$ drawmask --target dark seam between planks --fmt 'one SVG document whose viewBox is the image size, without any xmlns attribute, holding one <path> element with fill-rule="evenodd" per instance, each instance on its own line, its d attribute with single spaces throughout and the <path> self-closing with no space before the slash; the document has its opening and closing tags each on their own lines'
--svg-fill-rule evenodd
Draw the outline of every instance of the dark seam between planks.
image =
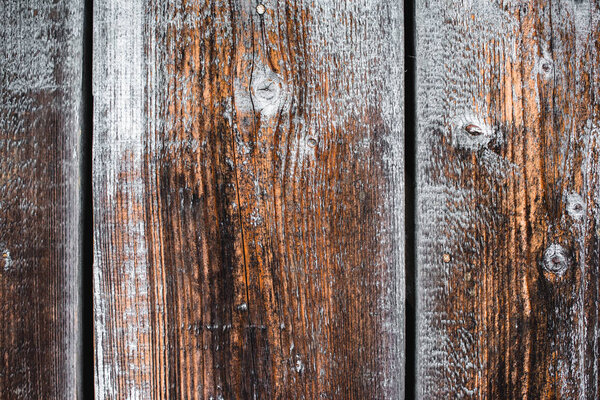
<svg viewBox="0 0 600 400">
<path fill-rule="evenodd" d="M 414 399 L 416 391 L 416 290 L 416 243 L 415 239 L 416 211 L 415 187 L 416 181 L 416 72 L 415 15 L 415 0 L 404 0 L 404 65 L 405 69 L 404 90 L 404 107 L 405 119 L 404 136 L 405 212 L 404 224 L 405 232 L 405 364 L 405 399 Z"/>
<path fill-rule="evenodd" d="M 81 344 L 80 355 L 80 378 L 78 391 L 81 399 L 94 399 L 94 349 L 93 338 L 94 334 L 93 317 L 93 199 L 92 171 L 93 117 L 93 93 L 92 89 L 93 79 L 93 0 L 84 0 L 82 39 L 83 44 L 82 59 L 82 97 L 81 114 L 80 175 L 80 195 L 81 207 L 80 224 L 81 256 L 80 331 Z"/>
</svg>

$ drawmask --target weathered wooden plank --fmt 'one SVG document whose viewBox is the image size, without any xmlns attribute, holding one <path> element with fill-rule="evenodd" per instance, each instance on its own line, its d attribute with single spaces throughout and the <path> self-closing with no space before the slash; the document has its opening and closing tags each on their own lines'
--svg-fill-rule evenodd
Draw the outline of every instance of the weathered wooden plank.
<svg viewBox="0 0 600 400">
<path fill-rule="evenodd" d="M 82 3 L 77 1 L 55 2 L 4 0 L 0 5 L 0 168 L 0 399 L 77 399 L 79 376 L 79 258 L 79 149 L 81 90 L 82 84 L 81 59 Z"/>
<path fill-rule="evenodd" d="M 202 398 L 397 398 L 403 394 L 403 103 L 402 4 L 383 0 L 308 2 L 268 1 L 258 7 L 254 1 L 110 1 L 95 3 L 94 52 L 95 140 L 94 144 L 96 384 L 97 398 L 115 399 Z"/>
<path fill-rule="evenodd" d="M 418 192 L 417 196 L 418 330 L 418 396 L 423 399 L 456 398 L 599 399 L 598 346 L 600 181 L 600 116 L 599 111 L 600 13 L 598 1 L 541 0 L 525 1 L 433 1 L 417 0 Z"/>
</svg>

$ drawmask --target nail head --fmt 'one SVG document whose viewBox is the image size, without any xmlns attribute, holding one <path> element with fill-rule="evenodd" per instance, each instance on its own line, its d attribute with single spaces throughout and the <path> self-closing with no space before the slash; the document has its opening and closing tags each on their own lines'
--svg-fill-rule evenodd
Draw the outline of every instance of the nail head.
<svg viewBox="0 0 600 400">
<path fill-rule="evenodd" d="M 483 130 L 478 126 L 474 124 L 469 124 L 464 128 L 466 132 L 473 136 L 479 136 L 483 134 Z"/>
<path fill-rule="evenodd" d="M 265 5 L 261 3 L 256 6 L 256 10 L 259 15 L 263 15 L 266 11 L 266 9 Z"/>
</svg>

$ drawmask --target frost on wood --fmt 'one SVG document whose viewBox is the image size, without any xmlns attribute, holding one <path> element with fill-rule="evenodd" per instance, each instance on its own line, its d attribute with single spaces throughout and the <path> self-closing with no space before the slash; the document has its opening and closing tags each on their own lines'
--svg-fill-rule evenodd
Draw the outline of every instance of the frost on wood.
<svg viewBox="0 0 600 400">
<path fill-rule="evenodd" d="M 3 350 L 3 361 L 0 367 L 0 398 L 76 398 L 79 387 L 79 305 L 80 243 L 79 218 L 80 208 L 79 155 L 82 67 L 81 51 L 82 3 L 73 1 L 53 2 L 5 0 L 0 5 L 0 36 L 2 40 L 0 47 L 0 167 L 0 242 L 2 246 L 0 262 L 0 346 Z"/>
<path fill-rule="evenodd" d="M 593 100 L 598 97 L 598 76 L 592 72 L 598 62 L 599 5 L 576 1 L 556 2 L 530 2 L 474 0 L 445 3 L 420 1 L 416 3 L 417 53 L 417 188 L 418 342 L 417 396 L 424 399 L 451 398 L 578 398 L 598 396 L 598 370 L 589 346 L 598 341 L 598 179 L 599 140 L 594 131 L 599 116 Z M 451 262 L 444 262 L 444 254 L 451 255 Z"/>
<path fill-rule="evenodd" d="M 175 398 L 289 398 L 355 395 L 359 397 L 403 397 L 403 164 L 402 5 L 385 1 L 335 1 L 314 4 L 274 1 L 257 8 L 256 3 L 218 3 L 208 7 L 196 2 L 132 3 L 106 2 L 95 7 L 95 73 L 102 76 L 95 85 L 96 138 L 94 159 L 96 198 L 96 385 L 101 397 L 145 398 L 164 391 Z"/>
<path fill-rule="evenodd" d="M 95 41 L 94 90 L 94 172 L 95 219 L 94 256 L 94 285 L 95 345 L 96 363 L 95 372 L 96 394 L 99 398 L 147 399 L 151 396 L 151 365 L 146 362 L 150 356 L 149 315 L 150 311 L 145 224 L 143 219 L 145 202 L 144 181 L 142 177 L 142 153 L 145 128 L 144 111 L 144 89 L 146 85 L 143 44 L 143 2 L 131 1 L 112 8 L 111 2 L 94 6 L 95 18 L 94 37 Z M 106 241 L 103 235 L 109 233 L 121 237 L 114 247 L 100 245 Z M 117 35 L 104 36 L 107 29 L 112 29 Z M 117 332 L 110 330 L 114 323 L 121 327 Z M 117 387 L 119 381 L 128 384 Z"/>
</svg>

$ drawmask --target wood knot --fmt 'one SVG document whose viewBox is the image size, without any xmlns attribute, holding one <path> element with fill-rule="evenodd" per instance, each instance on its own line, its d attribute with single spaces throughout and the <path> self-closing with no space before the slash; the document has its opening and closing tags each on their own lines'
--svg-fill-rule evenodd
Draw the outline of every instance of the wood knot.
<svg viewBox="0 0 600 400">
<path fill-rule="evenodd" d="M 542 63 L 541 67 L 543 71 L 547 73 L 551 71 L 551 67 L 549 63 L 547 62 L 543 62 L 545 63 Z"/>
<path fill-rule="evenodd" d="M 553 73 L 553 64 L 552 60 L 547 57 L 544 57 L 539 60 L 538 65 L 538 70 L 539 74 L 543 76 L 546 80 L 552 77 Z"/>
<path fill-rule="evenodd" d="M 446 253 L 444 253 L 442 258 L 444 263 L 450 263 L 451 259 L 451 258 L 450 254 Z"/>
<path fill-rule="evenodd" d="M 566 206 L 567 213 L 573 220 L 579 221 L 583 219 L 585 213 L 585 209 L 584 202 L 582 198 L 578 193 L 572 193 L 567 196 L 567 208 Z"/>
<path fill-rule="evenodd" d="M 551 244 L 545 251 L 543 257 L 543 268 L 549 272 L 560 276 L 566 271 L 569 265 L 569 259 L 567 250 L 559 244 Z"/>
<path fill-rule="evenodd" d="M 282 105 L 285 98 L 284 93 L 285 91 L 284 84 L 277 74 L 270 70 L 262 71 L 259 70 L 254 72 L 252 80 L 251 94 L 255 110 L 267 115 L 272 115 L 276 114 Z"/>
<path fill-rule="evenodd" d="M 259 85 L 255 86 L 254 91 L 255 96 L 260 99 L 269 102 L 273 100 L 276 97 L 278 92 L 276 84 L 272 81 L 268 80 L 263 80 L 265 81 L 260 81 Z"/>
<path fill-rule="evenodd" d="M 312 148 L 316 147 L 317 143 L 317 140 L 311 137 L 312 138 L 308 138 L 307 142 L 308 146 Z"/>
</svg>

